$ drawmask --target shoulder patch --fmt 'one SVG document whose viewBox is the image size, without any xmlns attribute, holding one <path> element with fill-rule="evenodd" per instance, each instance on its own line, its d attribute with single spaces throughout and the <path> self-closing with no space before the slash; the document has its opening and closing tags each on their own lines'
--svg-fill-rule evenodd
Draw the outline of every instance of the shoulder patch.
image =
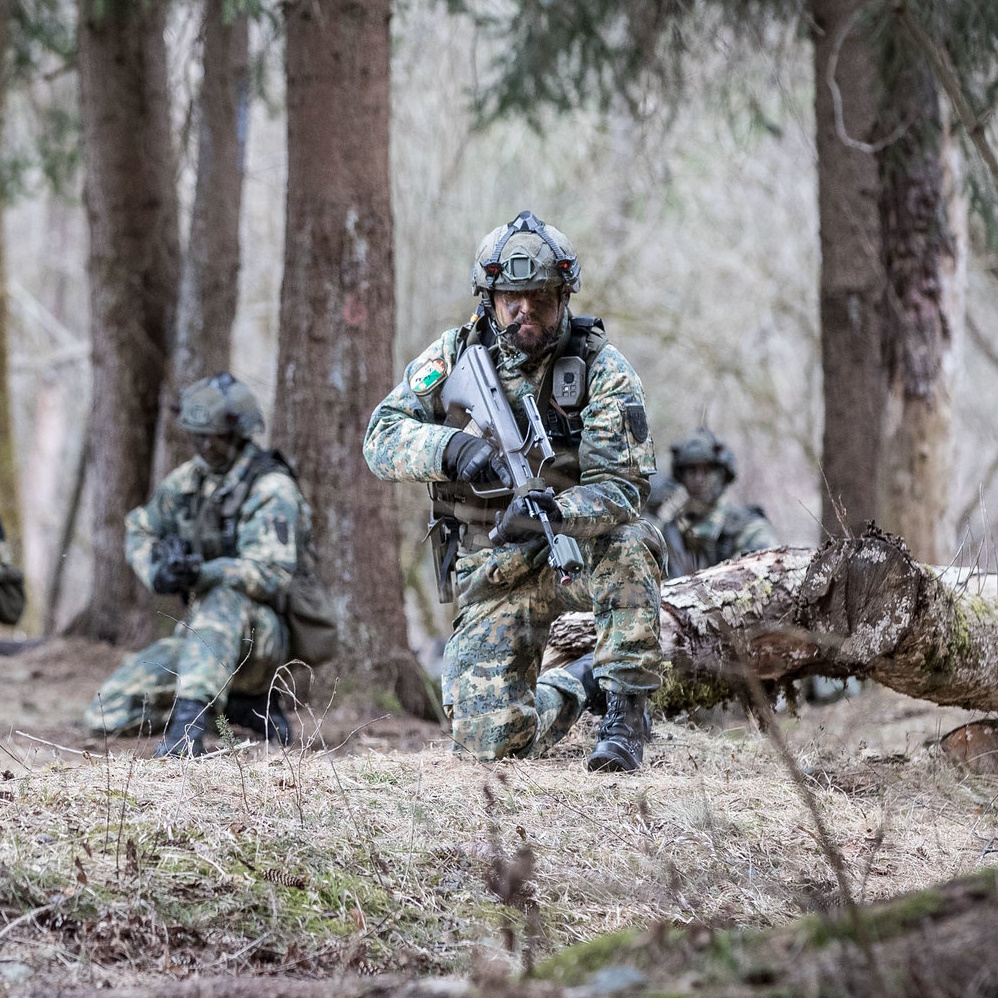
<svg viewBox="0 0 998 998">
<path fill-rule="evenodd" d="M 446 364 L 443 358 L 435 357 L 425 362 L 410 378 L 410 386 L 416 395 L 426 395 L 446 376 Z"/>
<path fill-rule="evenodd" d="M 647 416 L 643 405 L 635 403 L 625 405 L 628 424 L 631 431 L 638 443 L 644 443 L 648 437 L 648 425 Z"/>
</svg>

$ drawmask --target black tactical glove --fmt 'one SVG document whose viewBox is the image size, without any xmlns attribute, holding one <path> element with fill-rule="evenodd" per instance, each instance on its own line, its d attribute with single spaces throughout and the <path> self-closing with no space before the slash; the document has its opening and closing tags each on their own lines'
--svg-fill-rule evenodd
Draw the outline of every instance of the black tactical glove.
<svg viewBox="0 0 998 998">
<path fill-rule="evenodd" d="M 153 591 L 159 594 L 187 593 L 195 586 L 201 571 L 202 559 L 200 555 L 185 552 L 183 543 L 176 537 L 169 537 L 158 542 L 153 555 L 156 562 L 156 569 L 152 583 Z"/>
<path fill-rule="evenodd" d="M 503 544 L 529 540 L 545 532 L 540 520 L 531 515 L 529 505 L 532 504 L 534 508 L 545 513 L 553 529 L 557 532 L 557 528 L 563 521 L 563 516 L 550 489 L 543 491 L 529 491 L 527 495 L 514 498 L 504 513 L 497 513 L 495 535 Z"/>
<path fill-rule="evenodd" d="M 193 555 L 179 564 L 174 564 L 164 561 L 158 564 L 153 580 L 153 591 L 160 594 L 187 593 L 195 586 L 200 574 L 200 560 Z"/>
<path fill-rule="evenodd" d="M 478 484 L 497 480 L 508 489 L 512 487 L 511 476 L 503 461 L 490 444 L 481 438 L 458 430 L 450 439 L 445 448 L 442 463 L 442 469 L 449 479 Z"/>
</svg>

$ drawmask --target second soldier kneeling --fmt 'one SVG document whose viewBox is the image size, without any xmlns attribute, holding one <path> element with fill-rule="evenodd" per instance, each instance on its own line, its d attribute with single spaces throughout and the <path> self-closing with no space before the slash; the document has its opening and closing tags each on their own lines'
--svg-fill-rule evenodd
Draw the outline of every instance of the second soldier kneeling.
<svg viewBox="0 0 998 998">
<path fill-rule="evenodd" d="M 156 756 L 201 755 L 205 750 L 204 738 L 218 714 L 281 745 L 291 743 L 291 726 L 274 691 L 274 675 L 291 655 L 283 602 L 311 528 L 311 513 L 286 462 L 275 452 L 263 451 L 251 438 L 264 427 L 260 407 L 249 388 L 226 372 L 195 383 L 181 394 L 176 424 L 190 435 L 196 456 L 169 474 L 146 505 L 133 510 L 126 518 L 126 558 L 143 583 L 158 594 L 180 594 L 188 611 L 172 635 L 128 656 L 102 686 L 85 714 L 92 731 L 125 734 L 165 728 Z"/>
</svg>

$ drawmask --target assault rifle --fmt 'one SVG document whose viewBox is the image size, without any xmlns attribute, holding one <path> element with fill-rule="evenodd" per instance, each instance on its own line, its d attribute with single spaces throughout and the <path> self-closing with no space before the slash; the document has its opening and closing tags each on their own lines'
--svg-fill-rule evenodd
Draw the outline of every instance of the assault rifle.
<svg viewBox="0 0 998 998">
<path fill-rule="evenodd" d="M 522 400 L 528 424 L 526 434 L 521 433 L 508 400 L 500 384 L 488 352 L 484 346 L 476 344 L 465 350 L 441 389 L 441 400 L 451 421 L 468 420 L 465 431 L 474 433 L 489 442 L 502 457 L 511 474 L 513 495 L 526 497 L 530 491 L 544 491 L 547 487 L 541 475 L 544 464 L 553 458 L 554 454 L 533 395 L 525 395 Z M 581 553 L 575 538 L 555 533 L 545 512 L 527 498 L 527 507 L 531 517 L 540 523 L 549 548 L 548 562 L 559 575 L 562 585 L 570 584 L 583 568 Z M 485 498 L 509 496 L 508 488 L 482 489 L 471 486 L 476 495 Z M 527 454 L 537 449 L 540 460 L 537 476 L 531 468 Z M 498 543 L 495 530 L 489 534 L 493 544 Z"/>
</svg>

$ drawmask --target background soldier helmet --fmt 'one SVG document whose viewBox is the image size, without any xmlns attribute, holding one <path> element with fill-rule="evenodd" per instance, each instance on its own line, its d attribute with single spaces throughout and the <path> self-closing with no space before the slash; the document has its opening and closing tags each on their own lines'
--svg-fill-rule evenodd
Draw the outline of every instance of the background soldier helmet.
<svg viewBox="0 0 998 998">
<path fill-rule="evenodd" d="M 178 428 L 193 434 L 212 435 L 224 435 L 233 433 L 244 439 L 249 439 L 264 426 L 262 413 L 255 397 L 248 387 L 226 371 L 196 382 L 184 390 L 176 407 Z"/>
<path fill-rule="evenodd" d="M 725 483 L 730 484 L 735 478 L 737 473 L 734 453 L 708 429 L 701 426 L 695 433 L 671 447 L 672 457 L 672 477 L 679 479 L 681 470 L 688 466 L 696 464 L 707 464 L 721 467 L 725 474 Z"/>
<path fill-rule="evenodd" d="M 571 294 L 579 291 L 581 269 L 573 246 L 563 233 L 539 219 L 529 210 L 524 210 L 512 221 L 495 229 L 484 238 L 478 248 L 472 275 L 473 294 L 489 294 L 496 290 L 506 291 L 535 290 L 550 287 L 566 287 Z"/>
</svg>

